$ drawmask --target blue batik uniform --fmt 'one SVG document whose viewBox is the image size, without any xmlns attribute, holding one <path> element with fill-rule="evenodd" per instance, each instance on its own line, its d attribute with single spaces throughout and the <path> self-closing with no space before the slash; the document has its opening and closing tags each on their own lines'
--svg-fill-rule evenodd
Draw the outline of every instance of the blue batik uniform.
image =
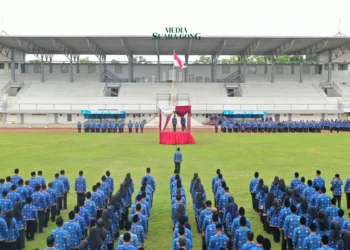
<svg viewBox="0 0 350 250">
<path fill-rule="evenodd" d="M 207 227 L 213 223 L 212 216 L 212 214 L 211 214 L 207 216 L 206 216 L 203 222 L 202 227 L 202 231 L 205 232 Z M 218 220 L 218 224 L 222 224 L 221 221 L 220 217 Z"/>
<path fill-rule="evenodd" d="M 226 246 L 229 240 L 229 238 L 225 235 L 215 235 L 211 237 L 208 250 L 220 250 L 220 248 L 222 248 L 226 249 Z"/>
<path fill-rule="evenodd" d="M 83 217 L 84 221 L 87 226 L 89 226 L 91 221 L 91 216 L 88 210 L 82 207 L 81 206 L 79 215 L 82 217 Z"/>
<path fill-rule="evenodd" d="M 316 207 L 317 206 L 317 202 L 318 198 L 321 194 L 320 193 L 315 191 L 316 192 L 312 195 L 310 204 L 312 205 L 310 206 L 315 206 Z"/>
<path fill-rule="evenodd" d="M 44 200 L 44 209 L 49 209 L 51 205 L 50 198 L 50 194 L 46 191 L 41 192 L 42 195 Z"/>
<path fill-rule="evenodd" d="M 48 188 L 47 191 L 48 195 L 49 193 L 50 201 L 50 206 L 52 206 L 56 204 L 57 204 L 57 199 L 56 190 L 52 188 Z"/>
<path fill-rule="evenodd" d="M 136 250 L 138 249 L 134 246 L 130 244 L 121 244 L 123 245 L 119 245 L 116 250 Z"/>
<path fill-rule="evenodd" d="M 31 204 L 26 204 L 23 208 L 22 212 L 23 218 L 24 219 L 27 221 L 30 220 L 38 220 L 37 208 Z"/>
<path fill-rule="evenodd" d="M 342 193 L 342 188 L 341 188 L 343 184 L 342 180 L 338 179 L 339 180 L 332 180 L 330 183 L 333 187 L 334 188 L 333 193 L 333 195 L 341 195 Z"/>
<path fill-rule="evenodd" d="M 62 182 L 64 186 L 64 191 L 67 192 L 70 190 L 70 186 L 69 179 L 65 176 L 60 176 L 59 178 Z"/>
<path fill-rule="evenodd" d="M 89 225 L 86 224 L 84 218 L 78 214 L 76 214 L 75 217 L 74 222 L 78 223 L 80 227 L 82 234 L 85 235 L 87 228 Z"/>
<path fill-rule="evenodd" d="M 272 207 L 269 209 L 268 218 L 269 223 L 270 221 L 270 226 L 273 227 L 279 227 L 280 223 L 279 221 L 279 217 L 281 210 L 278 211 L 278 213 L 274 207 Z"/>
<path fill-rule="evenodd" d="M 278 196 L 279 188 L 279 186 L 278 185 L 274 185 L 273 182 L 270 186 L 270 192 L 272 192 L 276 198 Z"/>
<path fill-rule="evenodd" d="M 147 234 L 148 232 L 148 222 L 147 217 L 141 214 L 137 214 L 139 218 L 138 225 L 142 226 L 144 230 L 144 233 Z M 132 219 L 135 214 L 136 216 L 136 212 L 134 215 L 133 213 L 130 217 L 130 221 L 132 222 Z"/>
<path fill-rule="evenodd" d="M 207 246 L 209 246 L 210 238 L 215 235 L 216 235 L 216 224 L 212 224 L 208 225 L 205 231 L 205 242 Z"/>
<path fill-rule="evenodd" d="M 139 127 L 139 123 L 135 123 L 135 129 L 138 129 Z"/>
<path fill-rule="evenodd" d="M 17 186 L 18 186 L 18 182 L 21 178 L 22 180 L 22 177 L 18 175 L 15 175 L 11 177 L 11 183 L 16 185 Z"/>
<path fill-rule="evenodd" d="M 185 228 L 184 238 L 185 236 L 185 238 L 191 240 L 192 242 L 192 235 L 191 230 L 190 230 L 187 228 Z M 174 239 L 179 237 L 180 236 L 178 232 L 179 229 L 177 227 L 174 231 L 173 236 Z"/>
<path fill-rule="evenodd" d="M 267 198 L 268 194 L 264 193 L 265 192 L 260 192 L 257 196 L 258 202 L 259 200 L 258 204 L 258 208 L 261 208 L 259 209 L 264 208 L 265 210 L 265 202 Z"/>
<path fill-rule="evenodd" d="M 172 248 L 172 250 L 176 250 L 180 249 L 179 243 L 179 239 L 181 238 L 177 237 L 179 238 L 175 238 L 173 241 Z M 192 242 L 190 239 L 186 238 L 185 237 L 186 241 L 186 248 L 184 249 L 188 250 L 193 249 Z"/>
<path fill-rule="evenodd" d="M 7 190 L 9 193 L 11 190 L 12 183 L 10 182 L 8 182 L 3 185 L 3 190 Z"/>
<path fill-rule="evenodd" d="M 296 214 L 300 217 L 302 217 L 302 216 L 306 218 L 306 226 L 309 226 L 310 222 L 310 219 L 308 215 L 309 207 L 306 212 L 305 214 L 305 212 L 303 213 L 302 209 L 300 204 L 297 205 L 297 210 Z"/>
<path fill-rule="evenodd" d="M 296 228 L 301 224 L 299 223 L 300 217 L 294 214 L 291 214 L 285 218 L 284 227 L 285 233 L 284 235 L 289 238 L 292 238 L 295 227 Z"/>
<path fill-rule="evenodd" d="M 8 236 L 7 241 L 11 242 L 12 241 L 16 241 L 19 237 L 19 232 L 16 219 L 14 218 L 13 218 L 9 228 L 8 229 Z"/>
<path fill-rule="evenodd" d="M 310 230 L 308 227 L 304 226 L 300 226 L 294 229 L 292 238 L 293 246 L 297 249 L 303 249 L 303 243 L 305 238 L 309 236 L 310 232 Z"/>
<path fill-rule="evenodd" d="M 100 193 L 96 192 L 93 192 L 92 195 L 92 199 L 91 199 L 96 205 L 96 209 L 99 210 L 103 208 L 103 204 L 104 202 L 103 198 Z"/>
<path fill-rule="evenodd" d="M 146 216 L 147 218 L 151 216 L 151 205 L 149 204 L 152 204 L 145 199 L 144 198 L 141 202 L 142 206 L 144 206 L 146 208 L 147 212 Z M 185 203 L 184 203 L 185 205 L 187 204 Z M 136 211 L 135 212 L 136 214 Z"/>
<path fill-rule="evenodd" d="M 237 229 L 234 234 L 234 247 L 238 249 L 240 249 L 242 245 L 244 245 L 247 241 L 247 232 L 251 231 L 247 228 L 242 228 L 242 227 L 238 229 Z"/>
<path fill-rule="evenodd" d="M 18 202 L 21 202 L 21 198 L 19 194 L 16 192 L 11 191 L 11 192 L 8 193 L 8 199 L 10 199 L 13 205 Z"/>
<path fill-rule="evenodd" d="M 35 206 L 38 212 L 39 211 L 44 210 L 45 206 L 44 196 L 40 193 L 37 192 L 33 194 L 32 197 L 33 206 Z"/>
<path fill-rule="evenodd" d="M 68 233 L 68 249 L 73 248 L 78 248 L 80 244 L 82 237 L 82 232 L 80 226 L 77 222 L 71 221 L 69 221 L 64 224 L 63 229 L 67 231 Z"/>
<path fill-rule="evenodd" d="M 206 217 L 212 214 L 212 212 L 211 208 L 209 209 L 204 209 L 200 212 L 199 221 L 199 226 L 201 229 L 205 218 Z"/>
<path fill-rule="evenodd" d="M 29 185 L 24 187 L 26 188 L 28 195 L 28 197 L 32 197 L 31 196 L 34 192 L 33 188 Z"/>
<path fill-rule="evenodd" d="M 288 207 L 284 208 L 280 211 L 279 216 L 279 226 L 282 230 L 286 229 L 284 227 L 285 220 L 287 216 L 291 215 L 291 211 L 289 207 L 287 208 Z"/>
<path fill-rule="evenodd" d="M 156 185 L 154 177 L 151 175 L 147 174 L 143 176 L 142 179 L 143 180 L 145 178 L 147 178 L 148 182 L 147 180 L 147 184 L 151 186 L 153 192 L 154 191 L 156 190 Z"/>
<path fill-rule="evenodd" d="M 315 193 L 315 189 L 312 187 L 308 187 L 307 188 L 306 187 L 302 193 L 301 193 L 304 197 L 305 195 L 305 197 L 307 201 L 307 203 L 311 205 L 311 199 L 312 197 Z"/>
<path fill-rule="evenodd" d="M 133 123 L 129 122 L 128 124 L 128 128 L 131 129 L 133 127 Z"/>
<path fill-rule="evenodd" d="M 101 187 L 102 192 L 103 190 L 104 196 L 104 200 L 108 200 L 110 193 L 111 192 L 109 188 L 109 184 L 105 181 L 106 182 L 102 182 Z"/>
<path fill-rule="evenodd" d="M 338 212 L 340 209 L 338 207 L 334 206 L 330 206 L 325 209 L 328 219 L 329 222 L 331 222 L 334 218 L 338 216 Z M 342 226 L 340 223 L 340 227 Z"/>
<path fill-rule="evenodd" d="M 35 190 L 35 188 L 37 185 L 41 185 L 40 181 L 37 177 L 33 177 L 29 180 L 29 184 L 32 189 Z"/>
<path fill-rule="evenodd" d="M 300 179 L 299 178 L 295 178 L 291 181 L 290 186 L 292 190 L 293 190 L 293 189 L 298 187 L 301 183 Z"/>
<path fill-rule="evenodd" d="M 148 218 L 149 218 L 148 213 L 148 208 L 146 207 L 147 206 L 141 203 L 141 214 L 147 217 Z M 131 210 L 131 214 L 135 214 L 136 212 L 136 205 L 138 204 L 134 204 L 133 206 L 132 204 Z"/>
<path fill-rule="evenodd" d="M 347 179 L 344 186 L 344 192 L 346 193 L 350 193 L 350 178 L 347 178 Z"/>
<path fill-rule="evenodd" d="M 255 188 L 258 184 L 259 180 L 259 178 L 255 178 L 251 180 L 249 186 L 249 192 L 251 193 L 255 193 Z"/>
<path fill-rule="evenodd" d="M 55 239 L 55 245 L 54 245 L 56 249 L 63 250 L 69 250 L 68 243 L 68 238 L 69 236 L 67 231 L 62 228 L 57 228 L 51 232 L 51 234 Z"/>
<path fill-rule="evenodd" d="M 230 196 L 231 198 L 231 194 L 225 194 L 221 196 L 219 200 L 219 206 L 221 210 L 224 210 L 225 209 L 227 204 L 228 204 L 228 200 Z"/>
<path fill-rule="evenodd" d="M 342 225 L 341 229 L 343 230 L 347 230 L 350 231 L 350 220 L 345 220 Z"/>
<path fill-rule="evenodd" d="M 315 177 L 313 181 L 313 187 L 315 188 L 317 185 L 320 189 L 320 191 L 322 187 L 325 187 L 325 180 L 321 177 Z"/>
<path fill-rule="evenodd" d="M 22 203 L 26 202 L 26 200 L 29 196 L 28 194 L 28 190 L 23 186 L 19 186 L 17 189 L 18 194 L 20 195 L 20 199 Z"/>
<path fill-rule="evenodd" d="M 316 250 L 321 247 L 321 237 L 316 234 L 310 234 L 309 236 L 304 239 L 303 246 L 303 250 Z"/>
<path fill-rule="evenodd" d="M 114 189 L 114 179 L 111 177 L 106 177 L 106 182 L 108 183 L 110 192 L 113 193 Z"/>
<path fill-rule="evenodd" d="M 340 228 L 341 230 L 345 221 L 346 223 L 346 220 L 342 217 L 336 216 L 333 220 L 339 223 Z"/>
<path fill-rule="evenodd" d="M 241 250 L 250 250 L 254 248 L 255 246 L 256 248 L 256 243 L 255 242 L 252 242 L 244 244 L 241 248 Z"/>
<path fill-rule="evenodd" d="M 64 189 L 64 185 L 62 181 L 58 179 L 56 179 L 52 181 L 53 187 L 53 189 L 57 190 L 56 191 L 56 195 L 57 197 L 61 197 L 63 196 L 65 191 Z"/>
<path fill-rule="evenodd" d="M 79 193 L 85 193 L 86 191 L 86 179 L 82 177 L 78 177 L 77 179 L 76 177 L 75 184 L 75 191 Z"/>
<path fill-rule="evenodd" d="M 299 189 L 299 194 L 302 194 L 305 189 L 309 187 L 304 183 L 300 183 L 297 188 Z"/>
<path fill-rule="evenodd" d="M 36 178 L 37 178 L 40 183 L 40 186 L 43 187 L 43 185 L 46 185 L 46 181 L 44 177 L 38 175 Z"/>
<path fill-rule="evenodd" d="M 331 197 L 327 194 L 322 194 L 318 196 L 316 206 L 319 212 L 321 210 L 326 210 L 327 207 L 330 206 L 331 202 Z"/>
<path fill-rule="evenodd" d="M 95 202 L 94 202 L 91 200 L 87 200 L 86 199 L 84 208 L 89 211 L 91 218 L 92 219 L 96 218 L 97 212 L 97 210 Z"/>
<path fill-rule="evenodd" d="M 0 241 L 3 241 L 8 238 L 8 228 L 6 222 L 3 218 L 0 218 Z"/>
<path fill-rule="evenodd" d="M 140 225 L 133 223 L 131 227 L 131 233 L 135 234 L 137 236 L 138 240 L 141 244 L 143 244 L 145 240 L 145 235 L 144 228 Z"/>
<path fill-rule="evenodd" d="M 235 231 L 239 229 L 240 227 L 240 221 L 241 217 L 240 216 L 236 218 L 235 218 L 232 223 L 231 230 L 232 235 L 234 235 Z M 252 230 L 251 222 L 249 218 L 246 218 L 246 228 L 250 230 Z"/>
<path fill-rule="evenodd" d="M 137 237 L 138 236 L 132 233 L 130 233 L 131 238 L 130 243 L 130 245 L 134 246 L 136 248 L 143 246 L 142 245 L 139 241 Z M 121 246 L 123 243 L 123 236 L 125 235 L 122 235 L 124 234 L 120 235 L 118 242 L 118 246 Z"/>
<path fill-rule="evenodd" d="M 175 152 L 174 155 L 174 161 L 177 162 L 182 162 L 182 153 L 180 152 Z"/>
</svg>

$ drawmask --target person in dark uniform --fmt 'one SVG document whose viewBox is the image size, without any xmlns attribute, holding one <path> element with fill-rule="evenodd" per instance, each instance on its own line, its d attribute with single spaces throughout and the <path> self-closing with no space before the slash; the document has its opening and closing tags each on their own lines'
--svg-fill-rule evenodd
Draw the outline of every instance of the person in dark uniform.
<svg viewBox="0 0 350 250">
<path fill-rule="evenodd" d="M 218 125 L 219 127 L 218 121 L 215 121 L 214 125 L 215 131 L 215 133 L 218 133 Z"/>
<path fill-rule="evenodd" d="M 228 125 L 228 132 L 231 133 L 232 133 L 233 125 L 233 124 L 231 120 L 229 121 L 227 127 Z"/>
<path fill-rule="evenodd" d="M 91 133 L 95 133 L 96 124 L 94 120 L 92 120 L 90 124 L 90 131 Z"/>
<path fill-rule="evenodd" d="M 96 130 L 95 128 L 96 132 L 96 133 L 100 133 L 101 128 L 101 124 L 100 121 L 97 121 L 96 124 Z"/>
<path fill-rule="evenodd" d="M 80 120 L 77 125 L 78 133 L 81 133 L 81 129 L 82 125 L 80 122 Z"/>
<path fill-rule="evenodd" d="M 113 126 L 111 125 L 113 125 L 110 121 L 109 123 L 108 121 L 107 126 L 108 133 L 111 133 L 113 128 L 112 129 Z"/>
<path fill-rule="evenodd" d="M 172 119 L 173 131 L 176 132 L 176 128 L 177 122 L 176 115 L 174 115 L 174 117 Z"/>
<path fill-rule="evenodd" d="M 235 122 L 233 128 L 235 133 L 238 133 L 239 126 L 238 122 Z"/>
<path fill-rule="evenodd" d="M 222 125 L 222 132 L 225 133 L 226 133 L 227 126 L 227 122 L 225 121 L 223 121 L 221 127 Z"/>
<path fill-rule="evenodd" d="M 87 120 L 86 123 L 85 121 L 83 125 L 84 129 L 84 132 L 87 133 L 89 132 L 89 123 Z"/>
<path fill-rule="evenodd" d="M 186 121 L 185 117 L 181 117 L 181 123 L 182 131 L 185 131 L 186 125 Z"/>
<path fill-rule="evenodd" d="M 176 170 L 179 175 L 180 173 L 180 169 L 182 161 L 182 153 L 180 152 L 180 148 L 177 148 L 177 150 L 174 154 L 175 172 Z"/>
<path fill-rule="evenodd" d="M 141 133 L 143 133 L 144 125 L 144 123 L 142 121 L 140 124 Z"/>
<path fill-rule="evenodd" d="M 138 133 L 139 125 L 139 123 L 137 121 L 135 124 L 135 132 Z"/>
<path fill-rule="evenodd" d="M 132 133 L 132 129 L 133 125 L 131 121 L 132 120 L 129 120 L 128 127 L 129 133 Z"/>
</svg>

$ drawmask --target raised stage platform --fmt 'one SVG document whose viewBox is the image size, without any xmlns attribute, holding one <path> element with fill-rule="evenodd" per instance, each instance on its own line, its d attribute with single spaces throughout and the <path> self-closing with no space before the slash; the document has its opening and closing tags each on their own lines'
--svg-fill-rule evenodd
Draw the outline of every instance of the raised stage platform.
<svg viewBox="0 0 350 250">
<path fill-rule="evenodd" d="M 195 144 L 195 140 L 191 133 L 187 131 L 182 132 L 182 131 L 175 132 L 169 131 L 162 131 L 164 132 L 160 132 L 160 144 L 176 145 L 187 144 Z"/>
</svg>

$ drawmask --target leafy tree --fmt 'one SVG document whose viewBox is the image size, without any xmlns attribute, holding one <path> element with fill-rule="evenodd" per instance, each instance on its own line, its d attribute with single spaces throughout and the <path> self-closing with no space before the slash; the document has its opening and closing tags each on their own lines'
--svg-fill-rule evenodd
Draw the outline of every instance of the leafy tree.
<svg viewBox="0 0 350 250">
<path fill-rule="evenodd" d="M 117 60 L 113 59 L 111 62 L 111 64 L 119 64 L 121 63 Z"/>
<path fill-rule="evenodd" d="M 38 59 L 34 59 L 36 60 L 31 60 L 27 63 L 34 64 L 41 64 L 43 61 L 43 63 L 47 63 L 48 62 L 44 61 Z"/>
<path fill-rule="evenodd" d="M 80 58 L 80 63 L 83 64 L 88 64 L 92 63 L 89 58 L 88 56 L 86 57 L 85 57 L 81 59 Z"/>
<path fill-rule="evenodd" d="M 239 60 L 237 56 L 232 56 L 228 58 L 223 58 L 218 60 L 218 64 L 238 64 L 239 62 Z"/>
<path fill-rule="evenodd" d="M 133 59 L 133 64 L 149 64 L 152 62 L 145 60 L 147 59 L 142 56 L 134 56 Z"/>
<path fill-rule="evenodd" d="M 198 64 L 210 64 L 212 62 L 211 57 L 203 55 L 202 55 L 198 58 L 200 59 L 195 60 L 195 62 L 193 63 Z"/>
</svg>

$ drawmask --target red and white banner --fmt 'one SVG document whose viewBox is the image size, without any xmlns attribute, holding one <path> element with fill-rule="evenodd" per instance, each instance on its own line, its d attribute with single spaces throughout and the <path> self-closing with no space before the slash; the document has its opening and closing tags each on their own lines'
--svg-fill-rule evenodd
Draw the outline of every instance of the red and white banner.
<svg viewBox="0 0 350 250">
<path fill-rule="evenodd" d="M 176 67 L 180 67 L 181 69 L 186 68 L 186 67 L 182 62 L 178 55 L 174 52 L 174 66 Z"/>
<path fill-rule="evenodd" d="M 191 125 L 191 115 L 192 117 L 191 110 L 191 106 L 179 106 L 173 107 L 175 106 L 168 106 L 170 107 L 165 107 L 159 108 L 159 118 L 160 116 L 159 125 L 159 131 L 165 131 L 170 120 L 175 112 L 178 118 L 179 117 L 184 117 L 186 120 L 186 131 L 190 131 Z M 178 126 L 179 124 L 181 128 L 181 119 L 178 120 Z"/>
</svg>

